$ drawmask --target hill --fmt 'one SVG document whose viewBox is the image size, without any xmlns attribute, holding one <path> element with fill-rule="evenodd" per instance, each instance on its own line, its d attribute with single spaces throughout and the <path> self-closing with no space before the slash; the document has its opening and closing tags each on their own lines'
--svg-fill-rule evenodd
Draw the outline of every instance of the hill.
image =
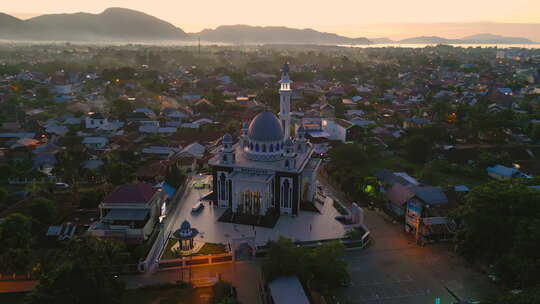
<svg viewBox="0 0 540 304">
<path fill-rule="evenodd" d="M 529 44 L 536 43 L 526 38 L 516 37 L 506 37 L 497 35 L 489 34 L 477 34 L 458 39 L 449 39 L 436 36 L 425 36 L 415 37 L 404 39 L 399 41 L 399 43 L 406 44 Z"/>
<path fill-rule="evenodd" d="M 506 37 L 498 35 L 488 34 L 476 34 L 478 35 L 473 35 L 462 38 L 461 40 L 467 43 L 478 43 L 499 44 L 530 44 L 534 42 L 529 39 L 520 37 Z"/>
<path fill-rule="evenodd" d="M 320 32 L 312 29 L 297 29 L 285 27 L 267 26 L 267 27 L 243 25 L 229 25 L 227 26 L 220 26 L 215 29 L 206 29 L 198 33 L 190 34 L 194 37 L 199 37 L 203 41 L 239 44 L 332 44 L 369 44 L 372 42 L 366 38 L 350 38 L 331 33 Z"/>
<path fill-rule="evenodd" d="M 455 43 L 456 40 L 448 39 L 436 36 L 421 36 L 419 37 L 415 37 L 404 39 L 399 41 L 399 43 L 406 44 L 450 44 Z"/>
<path fill-rule="evenodd" d="M 24 21 L 21 20 L 10 15 L 2 13 L 0 13 L 0 29 L 11 28 L 13 28 L 17 26 L 22 24 Z"/>
<path fill-rule="evenodd" d="M 110 8 L 99 14 L 80 13 L 68 14 L 52 14 L 35 17 L 18 23 L 10 22 L 11 28 L 0 28 L 0 38 L 27 40 L 55 40 L 88 41 L 96 40 L 135 41 L 183 40 L 190 39 L 188 35 L 182 30 L 167 22 L 141 12 L 122 8 Z"/>
</svg>

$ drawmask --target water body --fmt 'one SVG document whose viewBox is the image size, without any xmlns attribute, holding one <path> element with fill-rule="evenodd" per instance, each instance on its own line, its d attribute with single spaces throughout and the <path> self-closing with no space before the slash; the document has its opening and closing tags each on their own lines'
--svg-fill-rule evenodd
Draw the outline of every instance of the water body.
<svg viewBox="0 0 540 304">
<path fill-rule="evenodd" d="M 515 48 L 536 49 L 540 49 L 540 44 L 447 44 L 454 47 L 471 48 L 501 48 L 499 49 Z M 392 44 L 381 44 L 359 45 L 339 45 L 345 47 L 368 48 L 382 48 L 386 47 L 403 48 L 422 48 L 430 46 L 432 47 L 440 44 L 404 44 L 394 43 Z"/>
</svg>

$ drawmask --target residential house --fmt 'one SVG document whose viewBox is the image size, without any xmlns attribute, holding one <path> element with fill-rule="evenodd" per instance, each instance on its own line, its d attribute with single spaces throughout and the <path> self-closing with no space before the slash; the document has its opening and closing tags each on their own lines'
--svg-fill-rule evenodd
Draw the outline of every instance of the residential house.
<svg viewBox="0 0 540 304">
<path fill-rule="evenodd" d="M 428 118 L 420 117 L 411 117 L 413 118 L 408 118 L 404 120 L 403 124 L 403 128 L 406 129 L 416 128 L 420 128 L 428 126 L 430 124 L 430 120 Z"/>
<path fill-rule="evenodd" d="M 448 216 L 449 212 L 448 204 L 449 200 L 447 196 L 440 187 L 428 186 L 419 186 L 410 188 L 415 196 L 407 201 L 405 217 L 405 230 L 411 233 L 415 233 L 419 239 L 423 242 L 429 239 L 439 238 L 446 238 L 451 235 Z"/>
<path fill-rule="evenodd" d="M 356 126 L 352 123 L 343 119 L 332 119 L 334 120 L 326 119 L 322 119 L 322 130 L 329 134 L 329 139 L 344 142 L 354 140 L 355 136 L 353 129 Z"/>
<path fill-rule="evenodd" d="M 396 215 L 400 217 L 405 216 L 406 206 L 407 202 L 415 196 L 415 193 L 408 187 L 400 183 L 396 183 L 391 186 L 391 188 L 383 194 L 387 202 L 386 203 L 387 208 Z"/>
<path fill-rule="evenodd" d="M 107 146 L 108 142 L 108 138 L 104 137 L 85 137 L 82 142 L 87 148 L 94 149 L 98 150 L 103 149 Z"/>
<path fill-rule="evenodd" d="M 89 228 L 88 232 L 99 237 L 107 239 L 111 239 L 128 243 L 140 244 L 147 240 L 155 229 L 162 211 L 163 198 L 161 191 L 145 183 L 137 183 L 135 184 L 126 184 L 118 187 L 111 193 L 107 196 L 99 206 L 100 214 L 100 220 Z"/>
<path fill-rule="evenodd" d="M 518 178 L 531 178 L 531 176 L 526 174 L 522 172 L 517 168 L 512 168 L 501 165 L 497 165 L 486 168 L 488 175 L 489 176 L 497 180 L 504 181 L 513 179 Z"/>
<path fill-rule="evenodd" d="M 181 151 L 181 147 L 174 147 L 154 146 L 149 146 L 151 147 L 144 148 L 142 151 L 143 155 L 145 155 L 164 160 L 169 158 L 175 154 Z"/>
<path fill-rule="evenodd" d="M 107 124 L 108 123 L 108 119 L 104 117 L 101 113 L 97 113 L 91 112 L 85 117 L 85 128 L 90 129 L 94 129 L 99 128 Z"/>
</svg>

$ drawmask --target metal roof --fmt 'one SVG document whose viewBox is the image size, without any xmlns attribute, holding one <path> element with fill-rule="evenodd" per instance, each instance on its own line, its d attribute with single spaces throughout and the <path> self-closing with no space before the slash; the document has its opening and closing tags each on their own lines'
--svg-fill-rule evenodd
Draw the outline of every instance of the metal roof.
<svg viewBox="0 0 540 304">
<path fill-rule="evenodd" d="M 428 186 L 423 186 L 419 187 L 413 187 L 412 190 L 418 198 L 428 204 L 439 204 L 448 203 L 448 199 L 440 187 Z"/>
<path fill-rule="evenodd" d="M 111 209 L 103 219 L 105 220 L 120 221 L 141 221 L 145 219 L 149 212 L 149 210 L 147 209 Z"/>
<path fill-rule="evenodd" d="M 270 282 L 268 286 L 270 290 L 273 303 L 278 304 L 288 304 L 292 303 L 297 304 L 310 304 L 309 300 L 307 297 L 303 287 L 300 282 L 297 276 L 288 276 L 284 277 L 280 277 Z"/>
</svg>

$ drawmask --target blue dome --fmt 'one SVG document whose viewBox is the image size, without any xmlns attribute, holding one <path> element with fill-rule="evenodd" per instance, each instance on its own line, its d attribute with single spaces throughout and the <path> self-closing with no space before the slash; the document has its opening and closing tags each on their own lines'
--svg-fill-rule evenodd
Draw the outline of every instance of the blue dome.
<svg viewBox="0 0 540 304">
<path fill-rule="evenodd" d="M 180 230 L 191 230 L 191 226 L 189 222 L 186 219 L 181 225 Z"/>
<path fill-rule="evenodd" d="M 251 140 L 256 141 L 263 141 L 270 142 L 279 141 L 283 139 L 283 130 L 280 122 L 274 114 L 270 112 L 262 112 L 255 117 L 252 121 L 249 127 L 248 131 L 248 135 Z"/>
</svg>

